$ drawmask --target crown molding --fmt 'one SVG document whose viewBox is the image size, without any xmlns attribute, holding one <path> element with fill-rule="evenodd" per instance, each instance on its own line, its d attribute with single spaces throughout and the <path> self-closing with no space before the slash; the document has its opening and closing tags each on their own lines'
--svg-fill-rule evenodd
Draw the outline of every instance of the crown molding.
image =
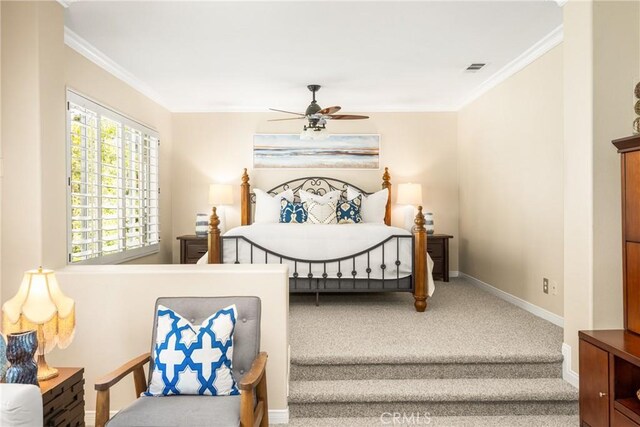
<svg viewBox="0 0 640 427">
<path fill-rule="evenodd" d="M 555 47 L 563 41 L 563 26 L 560 25 L 531 47 L 499 70 L 477 87 L 465 101 L 461 103 L 457 110 L 461 109 L 468 105 L 493 88 L 517 73 Z"/>
<path fill-rule="evenodd" d="M 66 26 L 64 28 L 64 43 L 71 48 L 104 70 L 126 83 L 131 87 L 165 108 L 171 111 L 168 105 L 160 95 L 148 85 L 121 66 L 114 61 L 83 38 Z"/>
</svg>

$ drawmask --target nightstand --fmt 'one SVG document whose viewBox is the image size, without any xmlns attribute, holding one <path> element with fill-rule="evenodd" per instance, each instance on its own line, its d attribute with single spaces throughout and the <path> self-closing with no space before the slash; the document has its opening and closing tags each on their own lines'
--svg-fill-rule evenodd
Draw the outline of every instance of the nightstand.
<svg viewBox="0 0 640 427">
<path fill-rule="evenodd" d="M 184 235 L 176 237 L 180 242 L 180 264 L 196 264 L 199 259 L 208 251 L 208 236 L 201 237 L 194 235 Z"/>
<path fill-rule="evenodd" d="M 441 280 L 445 282 L 449 282 L 449 239 L 453 238 L 453 236 L 444 234 L 433 234 L 427 236 L 427 251 L 434 263 L 433 274 L 433 280 Z"/>
<path fill-rule="evenodd" d="M 59 375 L 49 380 L 39 382 L 43 401 L 43 426 L 80 427 L 85 425 L 84 382 L 84 368 L 58 368 Z"/>
</svg>

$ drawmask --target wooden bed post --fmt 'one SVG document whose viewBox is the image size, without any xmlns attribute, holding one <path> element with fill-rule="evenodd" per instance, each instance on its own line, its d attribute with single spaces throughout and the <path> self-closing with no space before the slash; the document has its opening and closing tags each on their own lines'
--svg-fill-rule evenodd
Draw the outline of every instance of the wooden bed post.
<svg viewBox="0 0 640 427">
<path fill-rule="evenodd" d="M 422 210 L 422 206 L 418 206 L 418 212 L 414 220 L 415 226 L 413 230 L 415 242 L 414 267 L 415 276 L 414 279 L 414 305 L 417 312 L 424 312 L 427 307 L 427 295 L 426 291 L 427 281 L 427 235 L 425 225 L 425 219 Z"/>
<path fill-rule="evenodd" d="M 241 192 L 241 225 L 250 225 L 251 219 L 251 214 L 250 191 L 249 176 L 245 167 L 242 177 Z"/>
<path fill-rule="evenodd" d="M 212 213 L 210 217 L 210 223 L 208 241 L 208 264 L 217 264 L 221 263 L 220 250 L 221 242 L 219 225 L 220 223 L 219 217 L 217 215 L 216 208 L 215 205 L 212 209 Z"/>
<path fill-rule="evenodd" d="M 386 225 L 391 226 L 391 195 L 392 185 L 390 179 L 390 175 L 387 166 L 385 169 L 383 176 L 382 189 L 388 189 L 388 197 L 386 206 L 385 210 L 385 214 L 384 221 Z"/>
</svg>

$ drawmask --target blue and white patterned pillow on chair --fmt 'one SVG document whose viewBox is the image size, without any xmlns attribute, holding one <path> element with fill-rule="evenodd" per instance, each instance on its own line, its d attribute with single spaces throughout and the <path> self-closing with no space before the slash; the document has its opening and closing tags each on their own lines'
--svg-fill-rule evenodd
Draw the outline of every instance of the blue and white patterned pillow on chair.
<svg viewBox="0 0 640 427">
<path fill-rule="evenodd" d="M 157 322 L 156 341 L 152 355 L 154 366 L 148 390 L 144 394 L 148 396 L 187 395 L 238 395 L 239 391 L 232 374 L 233 337 L 237 316 L 236 306 L 232 305 L 218 311 L 206 319 L 199 325 L 194 326 L 188 320 L 169 308 L 159 305 L 157 313 Z"/>
<path fill-rule="evenodd" d="M 346 201 L 341 201 L 338 205 L 336 211 L 337 219 L 339 224 L 356 223 L 362 222 L 360 211 L 362 200 L 362 195 L 358 195 L 357 197 L 352 200 Z"/>
<path fill-rule="evenodd" d="M 290 202 L 283 197 L 281 200 L 280 223 L 303 223 L 307 221 L 307 212 L 302 203 Z"/>
</svg>

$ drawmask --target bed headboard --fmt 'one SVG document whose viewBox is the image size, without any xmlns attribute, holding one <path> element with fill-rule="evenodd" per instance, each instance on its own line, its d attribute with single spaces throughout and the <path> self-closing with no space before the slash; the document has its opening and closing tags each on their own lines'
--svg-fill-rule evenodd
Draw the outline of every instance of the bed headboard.
<svg viewBox="0 0 640 427">
<path fill-rule="evenodd" d="M 364 190 L 357 186 L 339 179 L 317 176 L 319 177 L 306 177 L 294 179 L 278 185 L 268 191 L 269 194 L 274 195 L 291 188 L 298 199 L 298 191 L 302 189 L 315 194 L 322 195 L 335 190 L 340 190 L 345 198 L 348 185 L 366 195 L 373 194 Z M 255 203 L 255 194 L 250 191 L 249 177 L 246 167 L 242 175 L 241 194 L 241 225 L 249 225 L 252 221 L 251 213 L 252 207 Z M 388 168 L 385 167 L 381 188 L 388 190 L 389 194 L 387 201 L 385 216 L 385 225 L 391 225 L 391 191 L 392 187 Z"/>
</svg>

